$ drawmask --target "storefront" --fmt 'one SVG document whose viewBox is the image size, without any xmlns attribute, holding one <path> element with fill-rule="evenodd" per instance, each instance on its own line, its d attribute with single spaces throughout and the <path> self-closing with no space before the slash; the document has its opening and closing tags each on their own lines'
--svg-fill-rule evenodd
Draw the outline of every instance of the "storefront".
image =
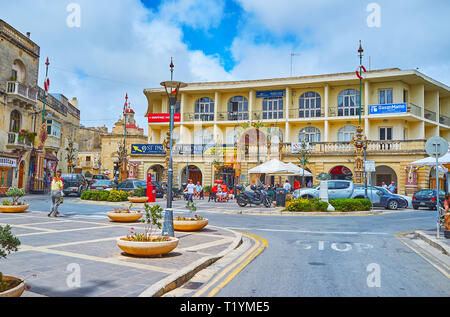
<svg viewBox="0 0 450 317">
<path fill-rule="evenodd" d="M 0 157 L 0 194 L 5 194 L 8 189 L 8 188 L 12 186 L 13 174 L 14 170 L 17 166 L 17 158 L 4 156 L 3 153 Z"/>
</svg>

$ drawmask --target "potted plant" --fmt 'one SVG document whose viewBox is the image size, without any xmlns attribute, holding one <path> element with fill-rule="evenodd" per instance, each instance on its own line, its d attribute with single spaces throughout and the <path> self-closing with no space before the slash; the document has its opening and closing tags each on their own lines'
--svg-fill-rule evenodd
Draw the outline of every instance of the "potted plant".
<svg viewBox="0 0 450 317">
<path fill-rule="evenodd" d="M 24 202 L 19 202 L 19 199 L 25 194 L 23 190 L 19 188 L 14 187 L 10 187 L 7 192 L 6 195 L 12 199 L 11 201 L 7 200 L 2 200 L 2 202 L 0 206 L 0 211 L 6 213 L 17 213 L 22 212 L 28 209 L 29 205 Z"/>
<path fill-rule="evenodd" d="M 174 226 L 174 230 L 181 231 L 197 231 L 203 229 L 208 223 L 208 219 L 202 217 L 195 214 L 194 217 L 184 217 L 180 215 L 176 218 L 175 218 L 173 222 Z M 189 209 L 190 213 L 191 213 L 197 210 L 197 208 L 194 202 L 190 203 L 188 202 L 186 206 Z"/>
<path fill-rule="evenodd" d="M 133 190 L 131 193 L 131 195 L 127 198 L 130 202 L 135 203 L 143 203 L 148 202 L 148 198 L 146 195 L 146 189 L 138 185 L 138 188 Z"/>
<path fill-rule="evenodd" d="M 20 297 L 25 289 L 25 285 L 24 281 L 18 278 L 4 275 L 0 271 L 0 297 Z M 6 258 L 7 255 L 18 250 L 17 248 L 20 244 L 19 240 L 11 234 L 10 228 L 9 224 L 4 227 L 0 226 L 0 258 Z"/>
<path fill-rule="evenodd" d="M 152 230 L 154 225 L 161 229 L 162 208 L 158 205 L 151 206 L 145 203 L 145 218 L 141 221 L 146 224 L 145 226 L 144 233 L 136 233 L 132 230 L 129 236 L 117 238 L 117 243 L 120 249 L 121 249 L 126 253 L 138 256 L 144 256 L 159 255 L 168 253 L 177 247 L 179 240 L 178 238 L 165 236 L 152 236 Z"/>
<path fill-rule="evenodd" d="M 134 222 L 139 220 L 143 215 L 142 211 L 138 210 L 131 210 L 132 204 L 127 208 L 115 208 L 113 212 L 108 212 L 107 215 L 112 221 L 117 222 Z"/>
</svg>

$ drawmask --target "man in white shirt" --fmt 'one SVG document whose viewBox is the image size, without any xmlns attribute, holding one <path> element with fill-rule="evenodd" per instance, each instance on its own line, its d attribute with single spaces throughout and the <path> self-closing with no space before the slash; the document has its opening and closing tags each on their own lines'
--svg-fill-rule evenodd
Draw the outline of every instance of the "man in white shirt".
<svg viewBox="0 0 450 317">
<path fill-rule="evenodd" d="M 286 193 L 289 193 L 291 189 L 291 186 L 288 180 L 286 180 L 285 185 L 284 183 L 283 187 Z"/>
<path fill-rule="evenodd" d="M 196 192 L 196 187 L 193 183 L 192 180 L 189 180 L 189 184 L 187 186 L 184 191 L 185 193 L 187 190 L 188 198 L 188 202 L 193 202 L 193 197 Z"/>
</svg>

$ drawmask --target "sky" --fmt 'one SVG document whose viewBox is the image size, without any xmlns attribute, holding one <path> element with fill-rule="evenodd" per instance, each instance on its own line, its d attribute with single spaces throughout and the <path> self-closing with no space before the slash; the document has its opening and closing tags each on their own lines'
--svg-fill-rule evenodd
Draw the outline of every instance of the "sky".
<svg viewBox="0 0 450 317">
<path fill-rule="evenodd" d="M 31 32 L 31 38 L 41 49 L 39 84 L 43 86 L 46 56 L 50 58 L 49 76 L 51 80 L 50 92 L 78 98 L 82 125 L 87 126 L 106 126 L 111 128 L 121 114 L 127 93 L 135 113 L 138 125 L 148 131 L 146 117 L 147 101 L 143 93 L 143 89 L 160 87 L 159 83 L 170 79 L 169 63 L 172 56 L 175 65 L 174 80 L 186 82 L 201 82 L 276 78 L 294 76 L 348 72 L 353 72 L 359 64 L 357 49 L 361 39 L 365 53 L 363 63 L 367 68 L 376 69 L 390 68 L 415 69 L 445 84 L 450 86 L 450 0 L 398 0 L 394 1 L 332 0 L 97 0 L 16 0 L 2 2 L 0 18 L 10 24 L 22 33 Z"/>
</svg>

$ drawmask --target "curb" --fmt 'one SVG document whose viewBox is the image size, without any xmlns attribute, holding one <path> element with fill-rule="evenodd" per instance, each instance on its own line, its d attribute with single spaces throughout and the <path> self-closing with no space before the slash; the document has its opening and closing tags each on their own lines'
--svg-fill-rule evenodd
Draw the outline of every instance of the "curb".
<svg viewBox="0 0 450 317">
<path fill-rule="evenodd" d="M 417 230 L 413 232 L 421 239 L 433 247 L 437 249 L 444 254 L 448 256 L 450 256 L 450 247 L 445 245 L 435 238 L 434 238 L 420 230 Z"/>
<path fill-rule="evenodd" d="M 223 230 L 231 232 L 235 235 L 235 238 L 228 248 L 216 255 L 211 256 L 200 259 L 181 270 L 177 272 L 172 274 L 160 281 L 154 284 L 141 293 L 138 297 L 159 297 L 166 293 L 171 291 L 179 287 L 184 284 L 188 281 L 196 274 L 200 271 L 211 265 L 239 246 L 242 242 L 242 234 L 238 233 L 233 230 L 228 229 L 219 227 Z"/>
</svg>

